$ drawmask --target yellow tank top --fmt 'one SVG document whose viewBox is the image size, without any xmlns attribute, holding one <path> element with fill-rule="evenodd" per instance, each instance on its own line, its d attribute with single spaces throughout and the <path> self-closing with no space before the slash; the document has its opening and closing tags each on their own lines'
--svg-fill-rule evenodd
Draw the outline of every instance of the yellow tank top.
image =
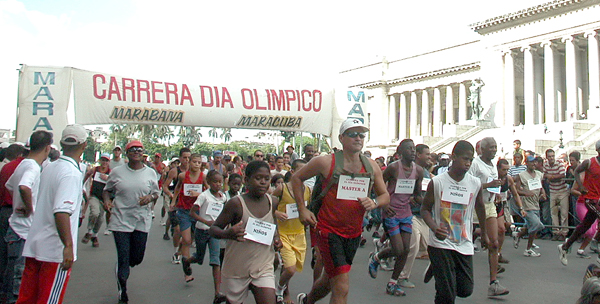
<svg viewBox="0 0 600 304">
<path fill-rule="evenodd" d="M 303 233 L 305 230 L 304 225 L 300 222 L 299 218 L 295 218 L 282 221 L 278 221 L 278 229 L 279 233 L 284 234 L 296 234 Z M 295 200 L 292 196 L 289 188 L 287 184 L 284 184 L 281 198 L 279 202 L 277 210 L 283 213 L 287 213 L 287 209 L 286 205 L 291 204 L 296 204 Z M 308 202 L 310 199 L 310 190 L 308 187 L 304 187 L 304 197 L 303 201 Z"/>
</svg>

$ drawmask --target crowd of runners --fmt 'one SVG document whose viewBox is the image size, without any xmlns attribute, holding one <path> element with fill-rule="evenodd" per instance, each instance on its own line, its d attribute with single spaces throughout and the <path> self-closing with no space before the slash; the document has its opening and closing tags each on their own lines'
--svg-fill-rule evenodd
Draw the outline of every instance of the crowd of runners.
<svg viewBox="0 0 600 304">
<path fill-rule="evenodd" d="M 257 303 L 314 303 L 330 295 L 330 303 L 347 303 L 351 268 L 356 250 L 367 242 L 362 234 L 373 231 L 375 249 L 369 256 L 368 269 L 357 269 L 375 279 L 382 269 L 391 271 L 390 279 L 382 289 L 382 295 L 401 296 L 414 287 L 412 269 L 416 258 L 430 259 L 424 282 L 435 279 L 435 303 L 454 303 L 456 297 L 469 297 L 473 291 L 473 253 L 486 250 L 489 257 L 489 297 L 507 296 L 510 291 L 500 283 L 497 276 L 509 262 L 502 254 L 506 238 L 527 257 L 539 257 L 534 239 L 543 238 L 557 241 L 560 262 L 567 267 L 569 252 L 576 241 L 581 240 L 575 256 L 586 259 L 598 251 L 598 225 L 600 190 L 600 157 L 582 160 L 579 152 L 558 155 L 550 148 L 542 155 L 523 149 L 520 141 L 514 140 L 514 152 L 506 158 L 498 157 L 495 138 L 484 138 L 474 146 L 466 141 L 458 141 L 450 153 L 431 154 L 428 146 L 404 138 L 393 156 L 373 158 L 363 148 L 368 129 L 359 119 L 347 119 L 340 127 L 339 138 L 342 148 L 320 155 L 310 143 L 297 153 L 292 145 L 280 156 L 257 150 L 250 156 L 231 155 L 216 151 L 208 156 L 194 153 L 188 148 L 182 148 L 177 155 L 165 161 L 159 152 L 148 158 L 142 142 L 135 140 L 101 155 L 96 166 L 86 166 L 81 160 L 88 134 L 81 125 L 70 125 L 62 132 L 59 149 L 53 144 L 51 132 L 35 131 L 26 145 L 13 144 L 0 150 L 0 193 L 0 303 L 62 303 L 79 242 L 100 248 L 99 232 L 113 236 L 117 253 L 115 271 L 119 303 L 129 303 L 127 283 L 131 269 L 143 262 L 151 224 L 156 216 L 164 227 L 163 239 L 173 244 L 172 263 L 181 265 L 183 285 L 194 280 L 193 268 L 205 263 L 207 257 L 213 275 L 214 303 L 243 303 L 251 291 Z M 313 285 L 310 291 L 291 293 L 289 286 L 295 274 L 304 270 L 307 255 L 313 272 Z M 586 285 L 591 290 L 600 283 L 596 277 L 600 269 L 589 266 Z M 77 236 L 80 225 L 88 228 L 84 236 Z M 158 202 L 160 212 L 155 215 L 153 211 Z M 600 141 L 595 147 L 600 156 Z"/>
</svg>

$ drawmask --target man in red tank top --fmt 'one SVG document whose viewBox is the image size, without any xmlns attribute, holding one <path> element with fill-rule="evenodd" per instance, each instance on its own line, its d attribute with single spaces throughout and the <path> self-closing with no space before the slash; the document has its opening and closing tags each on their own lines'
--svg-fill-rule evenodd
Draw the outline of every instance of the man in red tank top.
<svg viewBox="0 0 600 304">
<path fill-rule="evenodd" d="M 316 227 L 317 235 L 316 245 L 320 251 L 325 270 L 314 283 L 311 291 L 308 295 L 303 293 L 299 294 L 297 304 L 314 303 L 331 293 L 331 303 L 347 303 L 349 284 L 349 273 L 354 256 L 359 245 L 362 228 L 362 219 L 366 211 L 385 206 L 389 204 L 389 195 L 386 189 L 381 170 L 375 161 L 368 159 L 373 168 L 374 182 L 374 188 L 377 198 L 359 197 L 355 199 L 344 199 L 352 187 L 346 184 L 347 188 L 337 189 L 340 185 L 344 185 L 343 180 L 354 179 L 348 175 L 341 175 L 339 185 L 332 186 L 324 198 L 321 208 L 317 215 L 313 214 L 304 204 L 302 183 L 309 178 L 320 175 L 328 181 L 333 174 L 336 160 L 334 154 L 312 158 L 309 163 L 293 175 L 291 179 L 293 194 L 297 204 L 300 219 L 304 224 Z M 364 139 L 368 130 L 359 119 L 348 119 L 341 124 L 339 139 L 343 147 L 343 154 L 344 170 L 350 173 L 365 173 L 366 170 L 360 158 L 360 154 L 364 144 Z"/>
<path fill-rule="evenodd" d="M 584 161 L 575 169 L 574 174 L 575 179 L 581 190 L 582 197 L 588 210 L 583 220 L 576 228 L 573 234 L 568 238 L 564 244 L 558 245 L 559 257 L 562 264 L 566 266 L 568 262 L 567 258 L 567 254 L 570 250 L 572 244 L 585 234 L 585 233 L 599 216 L 600 208 L 599 204 L 600 194 L 600 183 L 597 182 L 600 180 L 600 139 L 595 145 L 598 156 Z M 585 172 L 584 180 L 582 183 L 580 176 L 581 172 Z"/>
</svg>

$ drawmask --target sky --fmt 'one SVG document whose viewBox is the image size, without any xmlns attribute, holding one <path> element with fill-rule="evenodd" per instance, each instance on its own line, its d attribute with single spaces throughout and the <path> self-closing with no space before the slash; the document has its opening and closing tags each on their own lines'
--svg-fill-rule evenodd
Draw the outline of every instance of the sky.
<svg viewBox="0 0 600 304">
<path fill-rule="evenodd" d="M 476 39 L 478 35 L 470 30 L 469 24 L 546 2 L 538 0 L 514 0 L 492 1 L 488 0 L 372 1 L 204 1 L 171 0 L 167 1 L 141 0 L 0 0 L 0 99 L 2 106 L 0 113 L 0 128 L 15 129 L 19 64 L 46 66 L 66 66 L 124 76 L 192 84 L 230 85 L 243 84 L 264 87 L 333 86 L 340 71 L 378 62 L 384 56 L 392 60 Z"/>
</svg>

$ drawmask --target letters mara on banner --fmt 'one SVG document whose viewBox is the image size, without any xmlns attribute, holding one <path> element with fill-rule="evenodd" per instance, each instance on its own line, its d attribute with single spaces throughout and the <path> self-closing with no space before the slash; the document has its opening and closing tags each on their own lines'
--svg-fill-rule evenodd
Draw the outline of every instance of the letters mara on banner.
<svg viewBox="0 0 600 304">
<path fill-rule="evenodd" d="M 107 74 L 73 69 L 75 116 L 76 122 L 82 124 L 106 124 L 121 123 L 154 124 L 267 129 L 290 131 L 302 131 L 330 135 L 332 126 L 332 111 L 334 100 L 333 90 L 318 88 L 262 88 L 204 85 L 191 85 L 178 83 L 128 78 Z"/>
<path fill-rule="evenodd" d="M 67 126 L 67 111 L 71 87 L 71 68 L 65 67 L 40 67 L 23 65 L 19 72 L 19 83 L 17 115 L 17 129 L 16 140 L 22 142 L 26 142 L 33 131 L 44 130 L 53 133 L 55 143 L 59 142 L 62 130 Z"/>
</svg>

